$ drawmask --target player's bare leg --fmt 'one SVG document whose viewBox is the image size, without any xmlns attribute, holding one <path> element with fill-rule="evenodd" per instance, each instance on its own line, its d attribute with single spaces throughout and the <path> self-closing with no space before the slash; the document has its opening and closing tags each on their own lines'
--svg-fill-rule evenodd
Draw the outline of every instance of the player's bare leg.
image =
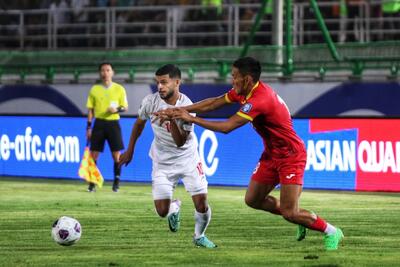
<svg viewBox="0 0 400 267">
<path fill-rule="evenodd" d="M 272 196 L 269 196 L 269 194 L 275 187 L 275 185 L 265 184 L 261 183 L 251 180 L 248 187 L 245 197 L 245 203 L 250 207 L 261 210 L 267 211 L 274 214 L 281 215 L 280 210 L 280 203 L 278 199 Z"/>
<path fill-rule="evenodd" d="M 211 209 L 207 201 L 207 194 L 199 194 L 191 196 L 195 207 L 194 219 L 195 217 L 195 230 L 193 240 L 196 246 L 210 248 L 214 248 L 217 246 L 213 242 L 206 237 L 205 232 L 210 222 L 211 218 Z"/>
<path fill-rule="evenodd" d="M 154 203 L 156 211 L 159 216 L 163 218 L 167 216 L 170 208 L 171 200 L 169 199 L 163 199 L 159 200 L 154 200 Z"/>
<path fill-rule="evenodd" d="M 312 225 L 315 221 L 317 216 L 315 214 L 303 209 L 299 209 L 299 200 L 302 190 L 302 186 L 294 184 L 285 184 L 281 185 L 280 194 L 280 207 L 282 216 L 287 220 L 293 223 L 300 224 L 306 226 Z"/>
<path fill-rule="evenodd" d="M 252 208 L 266 211 L 278 215 L 282 215 L 286 220 L 299 225 L 297 240 L 300 240 L 304 239 L 306 233 L 304 228 L 307 228 L 318 231 L 323 232 L 328 235 L 336 233 L 336 228 L 326 222 L 315 214 L 306 210 L 299 208 L 298 201 L 300 197 L 302 189 L 301 185 L 281 185 L 280 200 L 268 194 L 275 188 L 275 186 L 261 183 L 251 180 L 246 193 L 245 199 L 245 203 Z M 339 233 L 336 239 L 340 241 Z M 337 244 L 333 247 L 337 248 Z"/>
<path fill-rule="evenodd" d="M 245 203 L 250 207 L 261 210 L 267 211 L 274 214 L 278 215 L 282 215 L 281 212 L 281 207 L 280 200 L 268 194 L 275 188 L 275 185 L 264 184 L 251 180 L 248 187 L 245 197 Z M 299 210 L 307 212 L 306 210 L 301 209 Z"/>
<path fill-rule="evenodd" d="M 274 189 L 274 185 L 263 184 L 252 180 L 249 185 L 246 195 L 245 201 L 247 205 L 253 208 L 263 210 L 277 215 L 281 215 L 280 204 L 280 200 L 268 194 Z M 297 240 L 300 241 L 304 239 L 306 235 L 306 229 L 303 225 L 298 225 L 296 237 Z"/>
<path fill-rule="evenodd" d="M 286 220 L 296 224 L 301 225 L 309 229 L 325 233 L 324 239 L 325 241 L 325 246 L 327 250 L 336 250 L 340 241 L 343 237 L 343 234 L 341 230 L 328 223 L 323 219 L 315 214 L 306 210 L 299 208 L 299 200 L 302 190 L 302 185 L 288 184 L 286 185 L 281 185 L 280 198 L 280 208 L 282 215 Z"/>
<path fill-rule="evenodd" d="M 181 202 L 180 200 L 176 200 L 172 201 L 169 199 L 162 199 L 160 200 L 154 200 L 154 202 L 157 214 L 162 218 L 167 217 L 170 230 L 173 232 L 177 232 L 179 230 L 180 224 L 180 208 Z"/>
</svg>

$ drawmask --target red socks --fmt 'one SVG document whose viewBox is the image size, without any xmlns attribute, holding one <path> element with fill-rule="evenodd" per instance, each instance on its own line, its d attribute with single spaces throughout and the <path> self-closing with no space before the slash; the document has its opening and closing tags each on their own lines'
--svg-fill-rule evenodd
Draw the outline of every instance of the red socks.
<svg viewBox="0 0 400 267">
<path fill-rule="evenodd" d="M 312 224 L 307 227 L 310 229 L 315 230 L 320 232 L 324 232 L 327 226 L 327 222 L 323 219 L 318 216 L 317 216 L 316 220 Z"/>
</svg>

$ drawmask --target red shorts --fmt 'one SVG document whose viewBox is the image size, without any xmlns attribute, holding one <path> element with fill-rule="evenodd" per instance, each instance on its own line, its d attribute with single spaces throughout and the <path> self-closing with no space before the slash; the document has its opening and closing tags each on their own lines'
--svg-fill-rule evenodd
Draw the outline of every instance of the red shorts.
<svg viewBox="0 0 400 267">
<path fill-rule="evenodd" d="M 258 163 L 252 175 L 251 179 L 260 183 L 277 185 L 278 184 L 294 184 L 303 185 L 303 180 L 304 172 L 306 164 L 306 153 L 301 152 L 292 158 L 268 159 L 262 157 Z"/>
</svg>

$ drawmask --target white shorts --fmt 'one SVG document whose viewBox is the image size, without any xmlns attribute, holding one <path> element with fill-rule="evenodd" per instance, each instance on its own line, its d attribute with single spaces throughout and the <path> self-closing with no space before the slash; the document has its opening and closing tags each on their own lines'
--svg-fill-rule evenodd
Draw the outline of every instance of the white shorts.
<svg viewBox="0 0 400 267">
<path fill-rule="evenodd" d="M 201 194 L 207 194 L 207 189 L 208 183 L 204 174 L 201 163 L 181 165 L 177 164 L 173 165 L 166 165 L 158 164 L 153 162 L 152 179 L 152 192 L 154 200 L 167 199 L 172 199 L 173 196 L 173 192 L 179 181 L 181 178 L 186 190 L 191 196 Z"/>
</svg>

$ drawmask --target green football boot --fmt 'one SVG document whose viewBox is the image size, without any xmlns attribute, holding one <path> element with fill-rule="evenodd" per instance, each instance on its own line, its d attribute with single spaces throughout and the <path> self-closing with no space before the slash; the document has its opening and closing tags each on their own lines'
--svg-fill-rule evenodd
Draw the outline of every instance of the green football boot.
<svg viewBox="0 0 400 267">
<path fill-rule="evenodd" d="M 180 211 L 173 213 L 168 216 L 168 220 L 169 228 L 172 232 L 177 232 L 179 230 L 180 226 Z"/>
<path fill-rule="evenodd" d="M 305 239 L 307 232 L 307 228 L 302 225 L 298 225 L 297 229 L 296 238 L 297 241 L 303 241 L 301 240 Z"/>
<path fill-rule="evenodd" d="M 328 251 L 330 251 L 337 250 L 340 242 L 344 237 L 342 230 L 339 228 L 338 227 L 335 234 L 327 235 L 325 235 L 324 238 L 325 249 Z"/>
<path fill-rule="evenodd" d="M 176 232 L 179 230 L 180 226 L 180 211 L 181 201 L 179 200 L 175 200 L 172 202 L 175 202 L 178 207 L 176 212 L 171 213 L 168 217 L 167 219 L 168 219 L 169 228 L 172 232 Z"/>
<path fill-rule="evenodd" d="M 202 237 L 197 239 L 193 239 L 194 244 L 198 247 L 211 248 L 215 248 L 218 246 L 216 245 L 210 240 L 205 236 Z"/>
</svg>

